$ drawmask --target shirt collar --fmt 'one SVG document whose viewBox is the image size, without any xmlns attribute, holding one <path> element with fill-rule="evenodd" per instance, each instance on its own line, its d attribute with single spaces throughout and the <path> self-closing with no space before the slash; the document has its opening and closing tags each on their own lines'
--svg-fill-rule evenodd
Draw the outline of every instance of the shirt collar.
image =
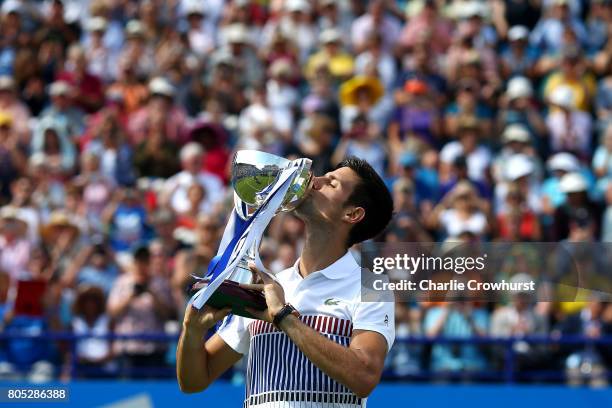
<svg viewBox="0 0 612 408">
<path fill-rule="evenodd" d="M 353 274 L 356 269 L 360 269 L 359 265 L 348 250 L 343 256 L 327 267 L 321 270 L 313 272 L 314 275 L 319 273 L 323 275 L 329 279 L 341 279 Z M 298 258 L 293 267 L 296 274 L 301 277 L 299 270 L 299 266 L 300 258 Z"/>
</svg>

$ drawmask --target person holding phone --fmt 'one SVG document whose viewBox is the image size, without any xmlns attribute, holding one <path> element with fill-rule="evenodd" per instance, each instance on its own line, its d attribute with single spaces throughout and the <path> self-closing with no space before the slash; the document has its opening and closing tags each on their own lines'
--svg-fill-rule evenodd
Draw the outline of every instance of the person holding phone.
<svg viewBox="0 0 612 408">
<path fill-rule="evenodd" d="M 169 285 L 163 277 L 153 276 L 151 272 L 151 255 L 148 246 L 140 246 L 133 253 L 133 262 L 129 272 L 120 276 L 116 281 L 109 295 L 107 306 L 107 312 L 115 323 L 115 333 L 130 335 L 164 332 L 164 322 L 173 315 L 174 309 L 170 301 L 171 297 Z M 145 369 L 164 367 L 165 351 L 166 345 L 158 342 L 135 340 L 128 340 L 115 342 L 115 354 L 120 355 L 124 369 L 123 373 L 133 377 L 139 377 L 155 371 Z"/>
</svg>

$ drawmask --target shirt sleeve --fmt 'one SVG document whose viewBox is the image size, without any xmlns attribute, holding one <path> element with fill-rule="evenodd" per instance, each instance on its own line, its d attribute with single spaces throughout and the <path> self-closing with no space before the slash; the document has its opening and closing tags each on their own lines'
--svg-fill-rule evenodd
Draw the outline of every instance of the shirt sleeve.
<svg viewBox="0 0 612 408">
<path fill-rule="evenodd" d="M 243 355 L 248 353 L 250 341 L 250 335 L 248 329 L 248 325 L 251 320 L 240 316 L 233 315 L 229 321 L 224 321 L 223 325 L 218 329 L 217 333 L 227 345 L 231 347 L 235 351 Z"/>
<path fill-rule="evenodd" d="M 389 351 L 394 343 L 395 335 L 395 327 L 394 306 L 394 302 L 360 302 L 357 304 L 353 318 L 353 330 L 363 330 L 372 331 L 382 334 L 386 340 Z"/>
</svg>

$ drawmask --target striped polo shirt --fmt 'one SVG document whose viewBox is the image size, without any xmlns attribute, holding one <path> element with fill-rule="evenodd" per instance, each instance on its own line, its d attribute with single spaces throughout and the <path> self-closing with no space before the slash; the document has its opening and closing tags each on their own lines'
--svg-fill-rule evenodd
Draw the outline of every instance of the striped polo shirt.
<svg viewBox="0 0 612 408">
<path fill-rule="evenodd" d="M 364 407 L 367 400 L 358 397 L 345 386 L 332 379 L 307 359 L 286 334 L 267 322 L 235 316 L 217 332 L 229 346 L 241 354 L 248 354 L 248 359 L 244 407 L 315 407 L 319 408 L 334 407 Z M 348 251 L 344 256 L 328 267 L 302 278 L 298 271 L 298 263 L 276 275 L 285 293 L 285 298 L 302 314 L 301 321 L 336 343 L 348 347 L 354 330 L 365 330 L 376 331 L 385 337 L 389 349 L 394 342 L 394 306 L 392 302 L 361 302 L 361 269 Z"/>
</svg>

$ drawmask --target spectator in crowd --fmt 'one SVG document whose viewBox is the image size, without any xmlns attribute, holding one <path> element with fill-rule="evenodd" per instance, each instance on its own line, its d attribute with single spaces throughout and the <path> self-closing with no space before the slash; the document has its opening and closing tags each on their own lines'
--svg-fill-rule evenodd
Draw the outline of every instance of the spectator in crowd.
<svg viewBox="0 0 612 408">
<path fill-rule="evenodd" d="M 185 141 L 186 133 L 186 114 L 183 108 L 174 104 L 174 99 L 176 90 L 170 81 L 162 77 L 155 77 L 149 82 L 148 89 L 150 95 L 146 104 L 132 115 L 128 125 L 129 133 L 132 139 L 132 143 L 138 144 L 146 139 L 149 127 L 157 125 L 160 126 L 167 139 L 175 143 L 181 143 Z"/>
<path fill-rule="evenodd" d="M 497 115 L 497 129 L 505 129 L 507 126 L 516 124 L 525 126 L 530 133 L 533 146 L 537 149 L 538 154 L 542 155 L 547 153 L 548 146 L 547 141 L 547 132 L 546 125 L 533 98 L 533 89 L 531 81 L 525 77 L 518 76 L 510 79 L 508 82 L 505 94 L 500 99 L 500 108 Z"/>
<path fill-rule="evenodd" d="M 453 163 L 456 158 L 460 156 L 464 156 L 467 164 L 468 176 L 475 181 L 485 181 L 487 170 L 490 165 L 492 159 L 490 149 L 481 142 L 481 129 L 477 120 L 473 117 L 465 117 L 458 125 L 456 132 L 456 139 L 444 145 L 440 152 L 440 159 L 446 163 Z"/>
<path fill-rule="evenodd" d="M 227 146 L 229 135 L 226 129 L 220 124 L 212 122 L 202 121 L 196 121 L 190 130 L 190 141 L 198 143 L 202 146 L 205 152 L 206 156 L 203 166 L 203 170 L 216 175 L 226 183 L 228 182 L 227 166 L 230 161 L 230 152 Z"/>
<path fill-rule="evenodd" d="M 462 233 L 466 231 L 483 238 L 489 231 L 487 215 L 482 209 L 482 201 L 478 196 L 473 186 L 467 181 L 462 181 L 446 194 L 442 200 L 433 210 L 428 219 L 428 223 L 429 227 L 439 232 L 439 236 L 443 238 L 456 238 Z"/>
<path fill-rule="evenodd" d="M 441 130 L 441 119 L 431 96 L 430 91 L 425 81 L 416 78 L 406 81 L 403 87 L 403 100 L 401 105 L 397 107 L 389 124 L 389 143 L 395 156 L 403 150 L 411 150 L 415 152 L 421 152 L 425 149 L 437 146 Z"/>
<path fill-rule="evenodd" d="M 68 287 L 78 287 L 90 285 L 102 290 L 102 298 L 109 293 L 121 271 L 115 262 L 114 255 L 108 245 L 103 240 L 103 236 L 96 236 L 94 241 L 91 245 L 83 246 L 72 262 L 67 268 L 62 279 L 62 283 Z"/>
<path fill-rule="evenodd" d="M 58 74 L 58 80 L 70 84 L 74 92 L 72 96 L 74 104 L 87 113 L 91 113 L 96 111 L 102 106 L 102 102 L 104 95 L 100 78 L 88 72 L 88 62 L 85 50 L 79 45 L 74 45 L 69 48 L 65 71 Z"/>
<path fill-rule="evenodd" d="M 442 335 L 452 337 L 465 337 L 472 336 L 481 337 L 486 335 L 489 325 L 489 316 L 485 309 L 465 300 L 460 302 L 445 302 L 429 308 L 425 316 L 423 325 L 425 334 L 431 337 Z M 477 345 L 468 344 L 460 345 L 437 344 L 432 347 L 431 369 L 435 371 L 449 373 L 464 371 L 475 371 L 484 369 L 487 365 L 486 357 Z"/>
<path fill-rule="evenodd" d="M 133 261 L 131 269 L 117 279 L 108 297 L 107 311 L 110 317 L 116 321 L 115 330 L 116 334 L 126 334 L 163 331 L 163 324 L 166 319 L 171 317 L 174 309 L 170 301 L 169 287 L 162 277 L 152 277 L 150 269 L 151 259 L 149 249 L 145 246 L 139 246 L 133 253 Z M 158 343 L 147 341 L 124 340 L 116 342 L 114 352 L 121 356 L 123 362 L 133 374 L 141 377 L 152 376 L 155 374 L 145 368 L 162 367 L 165 355 L 164 345 Z"/>
<path fill-rule="evenodd" d="M 512 242 L 535 241 L 539 241 L 541 237 L 541 230 L 537 214 L 526 205 L 525 198 L 518 185 L 512 184 L 509 188 L 506 194 L 506 209 L 497 215 L 497 227 L 499 228 L 498 235 L 501 240 L 506 240 Z"/>
<path fill-rule="evenodd" d="M 606 191 L 609 184 L 612 173 L 612 125 L 609 125 L 603 135 L 601 142 L 594 152 L 592 163 L 593 171 L 598 179 L 597 186 L 598 193 L 600 194 Z"/>
<path fill-rule="evenodd" d="M 338 164 L 345 156 L 353 156 L 361 158 L 369 162 L 372 166 L 380 175 L 384 174 L 384 167 L 386 156 L 385 148 L 380 139 L 380 135 L 377 131 L 377 128 L 370 123 L 365 115 L 359 115 L 352 120 L 352 124 L 349 130 L 344 134 L 335 151 L 332 157 L 332 164 Z"/>
<path fill-rule="evenodd" d="M 586 213 L 596 229 L 596 234 L 598 234 L 602 215 L 601 204 L 593 201 L 588 197 L 587 192 L 588 186 L 584 177 L 580 173 L 575 172 L 566 174 L 560 179 L 559 184 L 560 189 L 567 197 L 566 202 L 557 208 L 554 214 L 554 239 L 559 240 L 567 238 L 569 233 L 569 220 L 578 213 Z"/>
<path fill-rule="evenodd" d="M 568 384 L 578 385 L 584 382 L 596 387 L 606 386 L 608 382 L 606 376 L 606 366 L 610 361 L 610 352 L 604 347 L 599 347 L 589 343 L 583 348 L 564 350 L 567 356 L 565 365 Z M 556 330 L 564 334 L 583 334 L 590 338 L 598 338 L 610 334 L 612 329 L 609 310 L 610 305 L 593 296 L 587 307 L 580 311 L 570 315 L 560 322 Z"/>
<path fill-rule="evenodd" d="M 48 93 L 51 99 L 51 104 L 40 113 L 40 123 L 48 123 L 65 137 L 72 141 L 82 134 L 85 128 L 85 123 L 84 112 L 73 103 L 72 94 L 73 96 L 73 87 L 67 82 L 62 80 L 58 80 L 50 84 Z M 44 133 L 45 127 L 39 124 L 39 133 Z"/>
<path fill-rule="evenodd" d="M 448 48 L 451 42 L 453 27 L 450 21 L 440 14 L 438 8 L 436 1 L 428 0 L 422 2 L 422 8 L 414 17 L 410 18 L 401 33 L 401 36 L 398 42 L 402 47 L 411 48 L 421 42 L 424 38 L 428 40 L 435 39 L 431 44 L 431 50 L 437 55 L 443 54 Z"/>
<path fill-rule="evenodd" d="M 322 68 L 327 68 L 334 79 L 339 80 L 346 79 L 354 72 L 354 58 L 348 53 L 342 49 L 343 42 L 341 33 L 335 28 L 330 28 L 321 32 L 319 36 L 319 42 L 322 46 L 321 50 L 309 57 L 305 70 L 305 77 L 311 78 L 315 76 L 318 70 Z"/>
<path fill-rule="evenodd" d="M 10 118 L 12 122 L 14 131 L 17 137 L 16 141 L 22 144 L 28 144 L 30 135 L 29 121 L 31 117 L 30 111 L 27 107 L 19 98 L 16 92 L 16 85 L 13 77 L 6 75 L 0 75 L 0 112 L 2 112 Z"/>
<path fill-rule="evenodd" d="M 112 201 L 105 209 L 102 215 L 102 222 L 108 227 L 111 248 L 115 251 L 120 252 L 125 252 L 130 250 L 133 246 L 151 239 L 152 230 L 148 218 L 146 210 L 142 202 L 140 191 L 133 187 L 127 187 L 115 191 Z"/>
<path fill-rule="evenodd" d="M 84 285 L 80 287 L 73 306 L 72 332 L 76 335 L 85 335 L 89 334 L 99 336 L 111 334 L 111 321 L 105 310 L 105 295 L 102 289 L 96 286 Z M 112 363 L 113 353 L 110 340 L 92 338 L 78 341 L 76 345 L 75 355 L 71 357 L 76 360 L 77 372 L 81 372 L 84 377 L 90 378 L 112 374 L 114 368 Z"/>
<path fill-rule="evenodd" d="M 19 217 L 18 211 L 12 207 L 4 207 L 0 213 L 1 228 L 0 241 L 0 267 L 10 275 L 12 281 L 22 278 L 27 278 L 27 271 L 26 267 L 32 246 L 30 241 L 26 238 L 27 228 L 27 223 Z"/>
<path fill-rule="evenodd" d="M 577 18 L 575 14 L 570 11 L 569 0 L 555 0 L 544 6 L 548 8 L 533 30 L 530 35 L 530 43 L 544 54 L 556 54 L 560 52 L 564 45 L 564 31 L 569 30 L 575 35 L 581 44 L 585 44 L 587 37 L 587 33 L 582 21 Z"/>
<path fill-rule="evenodd" d="M 387 2 L 379 0 L 369 1 L 367 12 L 354 20 L 351 29 L 351 42 L 352 48 L 358 52 L 362 51 L 366 46 L 368 34 L 375 32 L 382 36 L 382 41 L 384 49 L 391 49 L 401 31 L 401 26 L 395 18 L 387 13 Z"/>
<path fill-rule="evenodd" d="M 529 31 L 527 27 L 520 25 L 511 27 L 508 31 L 507 38 L 509 43 L 507 49 L 501 53 L 501 57 L 503 65 L 502 70 L 502 74 L 506 77 L 519 77 L 521 76 L 530 77 L 534 76 L 534 71 L 536 60 L 536 55 L 532 52 L 528 45 L 528 41 Z"/>
<path fill-rule="evenodd" d="M 577 158 L 570 153 L 565 152 L 561 152 L 550 157 L 547 163 L 547 167 L 549 174 L 549 178 L 545 179 L 541 187 L 542 197 L 542 210 L 547 218 L 554 213 L 555 209 L 562 205 L 566 200 L 566 195 L 560 190 L 560 181 L 563 176 L 568 173 L 581 172 L 581 167 Z"/>
<path fill-rule="evenodd" d="M 547 318 L 539 310 L 534 307 L 534 300 L 531 293 L 523 291 L 518 291 L 512 294 L 511 302 L 507 305 L 497 308 L 491 316 L 490 335 L 497 337 L 521 337 L 533 335 L 546 335 L 549 331 Z M 527 370 L 548 365 L 546 361 L 551 359 L 551 353 L 546 346 L 530 344 L 526 342 L 517 342 L 514 347 L 514 351 L 518 356 L 518 364 L 517 371 Z M 512 282 L 528 282 L 533 278 L 523 272 L 512 276 Z M 500 354 L 499 359 L 504 358 Z"/>
<path fill-rule="evenodd" d="M 224 190 L 223 183 L 219 177 L 203 170 L 206 155 L 201 145 L 195 142 L 190 142 L 181 149 L 180 154 L 180 159 L 183 170 L 168 179 L 165 185 L 163 194 L 166 201 L 175 212 L 184 212 L 189 209 L 189 205 L 187 193 L 190 186 L 194 182 L 199 184 L 205 189 L 205 200 L 201 203 L 200 211 L 209 211 L 223 196 Z"/>
<path fill-rule="evenodd" d="M 191 248 L 181 250 L 177 253 L 176 260 L 175 271 L 172 278 L 172 283 L 174 298 L 178 303 L 177 310 L 183 310 L 186 299 L 194 282 L 190 281 L 192 276 L 200 276 L 207 271 L 208 265 L 216 253 L 221 226 L 220 221 L 209 215 L 201 214 L 196 221 L 195 230 L 195 239 Z"/>
<path fill-rule="evenodd" d="M 3 163 L 0 167 L 0 200 L 4 203 L 10 198 L 10 184 L 14 181 L 18 174 L 23 172 L 27 163 L 27 156 L 24 145 L 20 145 L 17 134 L 13 127 L 13 118 L 9 113 L 2 111 L 0 114 L 0 163 Z"/>
</svg>

